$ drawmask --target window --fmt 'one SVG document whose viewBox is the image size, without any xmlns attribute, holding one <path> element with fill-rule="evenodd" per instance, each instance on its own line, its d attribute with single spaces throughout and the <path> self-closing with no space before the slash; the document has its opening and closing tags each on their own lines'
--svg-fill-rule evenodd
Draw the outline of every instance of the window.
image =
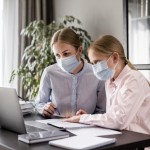
<svg viewBox="0 0 150 150">
<path fill-rule="evenodd" d="M 142 72 L 146 78 L 150 81 L 150 0 L 127 0 L 127 16 L 128 28 L 127 26 L 128 32 L 128 52 L 127 52 L 129 60 L 134 64 L 136 68 Z"/>
<path fill-rule="evenodd" d="M 18 67 L 18 27 L 18 0 L 12 0 L 14 1 L 6 0 L 0 0 L 0 86 L 10 86 L 17 87 L 17 79 L 12 83 L 10 85 L 9 81 L 11 74 L 12 71 Z"/>
<path fill-rule="evenodd" d="M 2 85 L 2 75 L 1 77 L 2 71 L 2 63 L 3 65 L 2 60 L 2 46 L 1 48 L 2 42 L 2 35 L 0 35 L 0 85 Z M 2 28 L 2 19 L 3 5 L 3 0 L 0 0 L 0 32 L 1 34 L 3 29 Z"/>
</svg>

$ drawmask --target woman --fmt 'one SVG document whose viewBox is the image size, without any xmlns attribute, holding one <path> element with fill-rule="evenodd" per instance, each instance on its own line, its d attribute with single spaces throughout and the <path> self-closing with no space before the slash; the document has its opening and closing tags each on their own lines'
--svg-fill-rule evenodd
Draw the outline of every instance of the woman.
<svg viewBox="0 0 150 150">
<path fill-rule="evenodd" d="M 107 80 L 105 84 L 106 96 L 107 100 L 106 109 L 106 114 L 94 114 L 96 115 L 84 114 L 88 112 L 83 110 L 79 110 L 75 116 L 66 120 L 70 122 L 79 122 L 87 124 L 93 124 L 98 126 L 110 128 L 115 129 L 123 129 L 133 131 L 150 134 L 150 89 L 149 84 L 142 74 L 134 68 L 132 64 L 127 60 L 125 56 L 123 47 L 119 41 L 115 37 L 107 35 L 97 40 L 89 47 L 88 51 L 88 55 L 90 60 L 93 65 L 93 70 L 96 77 L 101 80 Z"/>
<path fill-rule="evenodd" d="M 56 115 L 60 115 L 65 117 L 69 117 L 76 114 L 79 109 L 83 109 L 90 113 L 104 113 L 106 105 L 105 86 L 104 81 L 99 81 L 94 75 L 92 71 L 92 66 L 84 61 L 81 57 L 82 53 L 82 48 L 81 43 L 77 34 L 71 29 L 66 28 L 56 32 L 53 36 L 51 42 L 51 47 L 53 51 L 57 61 L 57 63 L 46 68 L 43 73 L 41 80 L 39 91 L 36 100 L 36 107 L 39 112 L 46 117 L 50 117 L 55 114 Z"/>
</svg>

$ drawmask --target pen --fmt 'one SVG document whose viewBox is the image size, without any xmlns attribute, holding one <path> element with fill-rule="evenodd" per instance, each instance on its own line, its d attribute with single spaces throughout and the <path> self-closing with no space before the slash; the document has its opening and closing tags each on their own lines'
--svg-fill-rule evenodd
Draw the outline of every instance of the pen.
<svg viewBox="0 0 150 150">
<path fill-rule="evenodd" d="M 60 113 L 58 109 L 59 108 L 55 108 L 55 112 L 59 115 L 60 115 Z"/>
<path fill-rule="evenodd" d="M 54 112 L 53 116 L 61 118 L 66 118 L 66 117 L 61 115 L 58 109 L 59 108 L 55 108 L 55 114 Z"/>
</svg>

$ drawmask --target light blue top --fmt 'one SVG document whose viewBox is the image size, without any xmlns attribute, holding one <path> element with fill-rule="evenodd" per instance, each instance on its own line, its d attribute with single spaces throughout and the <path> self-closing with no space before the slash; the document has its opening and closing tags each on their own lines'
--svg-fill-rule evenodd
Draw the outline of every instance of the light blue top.
<svg viewBox="0 0 150 150">
<path fill-rule="evenodd" d="M 84 62 L 84 66 L 83 68 L 79 73 L 75 74 L 71 74 L 62 70 L 58 65 L 57 63 L 46 68 L 45 69 L 42 76 L 39 91 L 36 100 L 36 107 L 39 113 L 41 113 L 43 107 L 47 102 L 51 102 L 52 101 L 57 107 L 61 115 L 67 116 L 71 115 L 75 115 L 76 112 L 80 109 L 82 109 L 91 114 L 94 113 L 104 113 L 106 108 L 106 100 L 105 89 L 105 85 L 104 81 L 101 81 L 96 78 L 93 73 L 91 64 Z"/>
</svg>

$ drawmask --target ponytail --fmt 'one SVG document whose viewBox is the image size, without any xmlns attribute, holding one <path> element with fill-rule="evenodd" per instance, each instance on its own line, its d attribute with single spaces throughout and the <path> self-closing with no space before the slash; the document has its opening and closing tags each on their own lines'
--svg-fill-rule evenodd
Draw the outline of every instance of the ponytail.
<svg viewBox="0 0 150 150">
<path fill-rule="evenodd" d="M 137 70 L 131 62 L 126 58 L 125 59 L 126 64 L 132 69 L 135 70 Z"/>
<path fill-rule="evenodd" d="M 128 59 L 126 57 L 126 63 L 131 69 L 136 70 L 138 71 Z M 150 82 L 145 78 L 145 79 L 147 82 L 150 87 Z"/>
</svg>

